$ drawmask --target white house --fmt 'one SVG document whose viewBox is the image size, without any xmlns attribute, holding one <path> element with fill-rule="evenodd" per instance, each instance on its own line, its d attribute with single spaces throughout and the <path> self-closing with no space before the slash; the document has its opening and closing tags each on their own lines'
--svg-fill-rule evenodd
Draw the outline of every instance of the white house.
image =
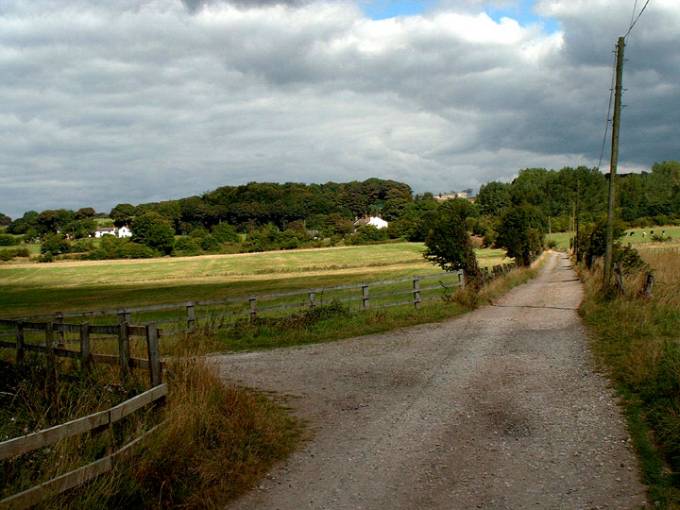
<svg viewBox="0 0 680 510">
<path fill-rule="evenodd" d="M 130 228 L 126 225 L 117 229 L 117 237 L 122 238 L 127 238 L 132 237 L 132 232 Z"/>
<path fill-rule="evenodd" d="M 101 238 L 107 235 L 111 235 L 116 236 L 116 229 L 113 227 L 100 227 L 95 231 L 94 236 L 96 238 Z"/>
<path fill-rule="evenodd" d="M 383 229 L 388 227 L 389 223 L 381 218 L 373 216 L 365 217 L 358 220 L 354 222 L 354 226 L 357 227 L 368 225 L 372 226 L 378 229 Z"/>
<path fill-rule="evenodd" d="M 128 226 L 123 226 L 119 228 L 111 227 L 101 227 L 96 230 L 94 236 L 96 238 L 101 238 L 107 235 L 111 235 L 120 238 L 127 238 L 132 237 L 132 232 Z"/>
</svg>

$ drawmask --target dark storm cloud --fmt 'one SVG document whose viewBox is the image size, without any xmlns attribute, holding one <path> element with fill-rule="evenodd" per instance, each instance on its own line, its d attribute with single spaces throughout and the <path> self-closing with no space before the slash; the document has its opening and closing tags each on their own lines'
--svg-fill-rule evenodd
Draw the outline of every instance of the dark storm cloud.
<svg viewBox="0 0 680 510">
<path fill-rule="evenodd" d="M 199 193 L 220 185 L 258 180 L 313 181 L 363 179 L 372 175 L 403 180 L 420 190 L 442 191 L 475 187 L 492 178 L 509 179 L 520 167 L 597 164 L 609 91 L 611 54 L 615 39 L 630 20 L 630 10 L 620 13 L 617 0 L 560 0 L 541 2 L 538 8 L 559 21 L 563 31 L 551 34 L 507 19 L 496 23 L 469 0 L 461 11 L 455 3 L 425 15 L 378 21 L 366 19 L 356 4 L 341 2 L 248 3 L 251 8 L 220 1 L 205 3 L 169 0 L 93 2 L 37 0 L 3 3 L 0 24 L 0 211 L 14 215 L 28 208 L 95 206 L 104 210 L 119 202 L 139 202 Z M 629 40 L 622 147 L 622 170 L 645 168 L 658 159 L 680 159 L 674 135 L 679 127 L 680 67 L 676 53 L 666 49 L 679 44 L 680 6 L 672 0 L 656 0 Z"/>
</svg>

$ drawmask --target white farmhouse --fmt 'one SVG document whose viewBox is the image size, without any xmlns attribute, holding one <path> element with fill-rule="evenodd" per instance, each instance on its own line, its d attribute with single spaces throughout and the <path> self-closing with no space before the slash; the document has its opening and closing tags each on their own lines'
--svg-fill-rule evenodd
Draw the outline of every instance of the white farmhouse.
<svg viewBox="0 0 680 510">
<path fill-rule="evenodd" d="M 97 238 L 101 238 L 107 235 L 111 235 L 116 236 L 116 229 L 113 227 L 99 227 L 95 232 L 94 237 Z"/>
<path fill-rule="evenodd" d="M 123 226 L 119 228 L 111 227 L 101 227 L 96 230 L 94 236 L 96 238 L 101 238 L 107 235 L 111 235 L 120 238 L 127 238 L 132 237 L 132 232 L 128 226 Z"/>
<path fill-rule="evenodd" d="M 370 217 L 365 217 L 358 220 L 354 222 L 354 226 L 357 227 L 368 225 L 372 226 L 378 229 L 383 229 L 388 227 L 389 223 L 381 218 L 373 216 L 368 216 Z"/>
<path fill-rule="evenodd" d="M 132 237 L 132 232 L 130 228 L 126 225 L 117 229 L 117 237 L 122 238 L 127 238 Z"/>
</svg>

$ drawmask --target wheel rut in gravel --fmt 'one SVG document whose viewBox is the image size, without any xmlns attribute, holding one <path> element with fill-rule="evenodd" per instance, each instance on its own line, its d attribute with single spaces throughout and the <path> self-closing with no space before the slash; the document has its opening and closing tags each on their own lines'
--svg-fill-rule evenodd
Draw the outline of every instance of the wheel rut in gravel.
<svg viewBox="0 0 680 510">
<path fill-rule="evenodd" d="M 582 288 L 566 256 L 552 253 L 537 278 L 509 292 L 495 304 L 442 323 L 424 325 L 331 343 L 214 358 L 225 380 L 289 396 L 289 405 L 310 424 L 311 438 L 284 463 L 270 473 L 261 485 L 228 506 L 232 509 L 507 509 L 635 509 L 645 504 L 645 492 L 620 411 L 605 379 L 594 371 L 585 333 L 576 311 L 582 298 Z"/>
</svg>

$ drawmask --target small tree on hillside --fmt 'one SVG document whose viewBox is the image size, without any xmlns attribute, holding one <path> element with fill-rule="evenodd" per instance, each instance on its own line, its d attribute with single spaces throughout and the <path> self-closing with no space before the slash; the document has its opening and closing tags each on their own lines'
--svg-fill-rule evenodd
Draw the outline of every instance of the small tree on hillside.
<svg viewBox="0 0 680 510">
<path fill-rule="evenodd" d="M 497 246 L 506 249 L 508 257 L 515 258 L 518 265 L 527 266 L 543 251 L 544 237 L 544 218 L 539 208 L 527 204 L 511 206 L 503 215 L 498 230 L 496 241 Z"/>
<path fill-rule="evenodd" d="M 433 216 L 425 241 L 426 249 L 424 256 L 427 260 L 437 264 L 447 271 L 463 270 L 467 284 L 473 288 L 479 288 L 481 281 L 481 275 L 469 234 L 466 229 L 466 208 L 454 200 L 442 205 Z"/>
<path fill-rule="evenodd" d="M 136 217 L 134 219 L 131 226 L 133 234 L 132 241 L 145 245 L 159 251 L 164 254 L 171 254 L 174 244 L 174 231 L 168 221 L 157 213 L 150 212 Z"/>
</svg>

